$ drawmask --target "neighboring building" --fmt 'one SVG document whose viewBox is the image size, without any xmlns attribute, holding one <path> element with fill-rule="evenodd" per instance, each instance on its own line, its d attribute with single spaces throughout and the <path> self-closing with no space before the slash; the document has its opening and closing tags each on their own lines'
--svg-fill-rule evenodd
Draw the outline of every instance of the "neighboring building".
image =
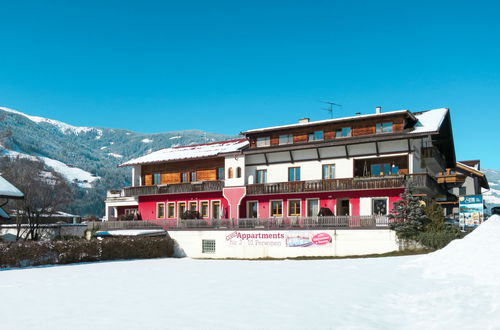
<svg viewBox="0 0 500 330">
<path fill-rule="evenodd" d="M 437 179 L 438 183 L 446 185 L 449 193 L 445 196 L 441 196 L 437 198 L 438 202 L 445 210 L 446 216 L 458 219 L 459 213 L 459 196 L 474 195 L 482 195 L 482 189 L 489 189 L 489 185 L 485 174 L 480 169 L 480 160 L 470 160 L 468 161 L 457 161 L 455 167 L 446 169 L 438 174 Z"/>
<path fill-rule="evenodd" d="M 0 177 L 0 199 L 5 199 L 5 201 L 1 204 L 0 205 L 0 219 L 10 219 L 10 215 L 2 208 L 8 203 L 9 199 L 20 199 L 24 198 L 24 194 L 7 180 L 1 176 Z"/>
<path fill-rule="evenodd" d="M 407 110 L 394 111 L 382 113 L 380 107 L 372 114 L 311 122 L 305 118 L 295 124 L 244 131 L 242 139 L 190 146 L 163 149 L 121 164 L 132 168 L 132 186 L 109 193 L 106 202 L 106 219 L 111 220 L 137 212 L 143 220 L 177 219 L 187 210 L 198 211 L 203 218 L 225 218 L 229 219 L 289 217 L 315 217 L 321 211 L 329 214 L 353 216 L 374 215 L 386 215 L 403 190 L 406 178 L 413 180 L 418 195 L 428 199 L 448 194 L 446 185 L 438 183 L 436 177 L 447 169 L 456 167 L 454 144 L 449 109 L 438 109 L 413 113 Z"/>
</svg>

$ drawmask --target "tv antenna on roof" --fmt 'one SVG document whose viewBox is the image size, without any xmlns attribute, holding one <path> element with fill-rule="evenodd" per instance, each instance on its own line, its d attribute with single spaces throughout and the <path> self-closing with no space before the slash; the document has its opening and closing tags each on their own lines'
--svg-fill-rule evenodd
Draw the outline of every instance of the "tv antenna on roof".
<svg viewBox="0 0 500 330">
<path fill-rule="evenodd" d="M 329 112 L 331 116 L 332 120 L 333 118 L 333 106 L 343 107 L 341 106 L 343 105 L 328 101 L 319 101 L 321 102 L 329 105 L 329 107 L 327 108 L 321 108 L 321 109 Z"/>
</svg>

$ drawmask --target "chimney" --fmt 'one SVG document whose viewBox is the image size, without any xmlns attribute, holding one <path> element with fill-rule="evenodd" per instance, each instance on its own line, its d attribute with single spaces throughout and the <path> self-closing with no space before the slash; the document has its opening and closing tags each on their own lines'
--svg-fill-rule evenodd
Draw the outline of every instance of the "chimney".
<svg viewBox="0 0 500 330">
<path fill-rule="evenodd" d="M 301 120 L 300 118 L 298 122 L 301 124 L 308 123 L 309 123 L 310 119 L 311 118 L 301 118 Z"/>
<path fill-rule="evenodd" d="M 376 108 L 376 112 L 374 113 L 378 114 L 381 114 L 381 106 L 377 106 Z"/>
</svg>

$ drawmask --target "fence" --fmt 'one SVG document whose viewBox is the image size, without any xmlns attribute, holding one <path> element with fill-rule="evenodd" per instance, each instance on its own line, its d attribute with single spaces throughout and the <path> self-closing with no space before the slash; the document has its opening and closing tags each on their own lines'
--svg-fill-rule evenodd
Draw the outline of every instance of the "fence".
<svg viewBox="0 0 500 330">
<path fill-rule="evenodd" d="M 91 230 L 102 230 L 139 229 L 158 229 L 160 228 L 170 230 L 195 229 L 220 230 L 235 229 L 308 229 L 312 228 L 325 229 L 338 229 L 342 228 L 357 229 L 366 229 L 387 228 L 389 224 L 389 220 L 387 216 L 338 216 L 316 217 L 287 217 L 265 218 L 227 219 L 222 219 L 162 220 L 124 221 L 90 222 L 87 227 Z"/>
</svg>

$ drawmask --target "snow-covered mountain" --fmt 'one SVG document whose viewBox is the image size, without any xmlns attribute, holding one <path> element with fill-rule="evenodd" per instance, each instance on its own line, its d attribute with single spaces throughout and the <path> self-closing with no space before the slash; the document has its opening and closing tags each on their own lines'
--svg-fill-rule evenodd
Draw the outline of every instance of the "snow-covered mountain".
<svg viewBox="0 0 500 330">
<path fill-rule="evenodd" d="M 481 169 L 486 175 L 490 187 L 489 191 L 484 191 L 483 194 L 484 199 L 489 210 L 494 206 L 500 206 L 500 170 L 486 169 Z"/>
<path fill-rule="evenodd" d="M 117 165 L 131 159 L 159 149 L 174 146 L 195 144 L 229 139 L 234 137 L 194 130 L 169 132 L 153 134 L 140 133 L 126 130 L 96 127 L 77 127 L 55 120 L 26 114 L 22 112 L 0 106 L 0 153 L 5 156 L 16 157 L 16 156 L 34 158 L 44 162 L 47 166 L 62 174 L 70 183 L 74 183 L 76 196 L 74 204 L 69 211 L 80 215 L 95 214 L 102 215 L 104 207 L 103 202 L 107 189 L 114 189 L 129 185 L 130 169 L 117 168 Z"/>
</svg>

